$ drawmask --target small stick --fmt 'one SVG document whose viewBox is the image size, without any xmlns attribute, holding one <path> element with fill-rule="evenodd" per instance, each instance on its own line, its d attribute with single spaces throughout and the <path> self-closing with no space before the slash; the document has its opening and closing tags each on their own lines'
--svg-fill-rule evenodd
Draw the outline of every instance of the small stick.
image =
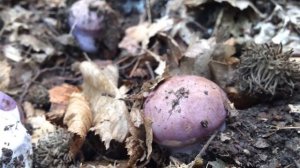
<svg viewBox="0 0 300 168">
<path fill-rule="evenodd" d="M 148 22 L 151 23 L 152 21 L 151 9 L 150 0 L 146 0 L 146 6 L 147 10 Z"/>
<path fill-rule="evenodd" d="M 195 165 L 196 161 L 196 160 L 200 160 L 202 157 L 202 156 L 212 141 L 216 136 L 219 132 L 218 129 L 217 132 L 216 130 L 208 140 L 201 150 L 195 158 L 194 161 L 193 161 L 188 165 L 192 167 Z"/>
<path fill-rule="evenodd" d="M 130 73 L 129 77 L 132 77 L 134 72 L 137 68 L 140 62 L 140 58 L 138 58 L 135 64 Z"/>
<path fill-rule="evenodd" d="M 155 79 L 155 75 L 154 74 L 153 69 L 152 69 L 149 61 L 146 61 L 145 63 L 148 70 L 150 74 L 151 78 L 151 79 Z"/>
</svg>

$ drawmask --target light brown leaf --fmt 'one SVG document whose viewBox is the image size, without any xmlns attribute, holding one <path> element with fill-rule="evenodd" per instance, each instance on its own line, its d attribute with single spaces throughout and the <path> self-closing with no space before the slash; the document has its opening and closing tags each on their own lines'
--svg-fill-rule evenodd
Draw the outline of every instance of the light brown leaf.
<svg viewBox="0 0 300 168">
<path fill-rule="evenodd" d="M 151 24 L 147 22 L 145 22 L 136 26 L 129 27 L 126 31 L 126 35 L 125 36 L 119 44 L 119 47 L 127 50 L 127 52 L 135 56 L 142 54 L 143 54 L 145 49 L 147 49 L 147 46 L 151 37 L 155 36 L 158 32 L 166 31 L 171 29 L 174 24 L 174 20 L 170 18 L 166 17 L 164 17 Z"/>
<path fill-rule="evenodd" d="M 44 52 L 48 55 L 52 55 L 56 52 L 55 51 L 54 47 L 50 44 L 48 44 L 40 40 L 34 36 L 30 35 L 21 35 L 20 37 L 19 35 L 19 40 L 22 45 L 32 47 L 35 51 L 39 52 L 43 51 Z"/>
<path fill-rule="evenodd" d="M 126 147 L 128 151 L 129 159 L 128 163 L 128 167 L 136 167 L 136 163 L 139 161 L 143 161 L 146 157 L 145 153 L 144 142 L 141 140 L 133 136 L 126 138 Z"/>
<path fill-rule="evenodd" d="M 52 88 L 48 91 L 51 104 L 52 103 L 65 104 L 65 105 L 69 103 L 69 101 L 70 97 L 73 92 L 79 92 L 79 89 L 76 87 L 72 85 L 67 84 L 63 84 L 59 86 L 56 86 Z"/>
<path fill-rule="evenodd" d="M 125 102 L 119 99 L 123 97 L 121 92 L 117 87 L 117 81 L 116 77 L 118 72 L 116 67 L 112 65 L 108 65 L 107 67 L 101 69 L 97 67 L 97 65 L 91 62 L 81 62 L 80 69 L 84 79 L 83 88 L 83 93 L 90 103 L 93 116 L 93 126 L 91 130 L 95 131 L 96 134 L 99 134 L 102 140 L 105 144 L 106 149 L 109 149 L 110 141 L 114 139 L 119 142 L 123 142 L 126 137 L 128 133 L 128 111 Z"/>
<path fill-rule="evenodd" d="M 79 90 L 77 87 L 67 84 L 63 84 L 60 86 L 56 86 L 51 89 L 48 91 L 51 104 L 50 112 L 49 113 L 48 112 L 46 116 L 48 120 L 59 125 L 63 124 L 62 121 L 67 108 L 68 103 L 69 105 L 69 100 L 72 93 L 79 92 Z"/>
<path fill-rule="evenodd" d="M 0 70 L 1 68 L 0 73 L 0 90 L 6 90 L 9 85 L 10 80 L 10 76 L 11 68 L 9 64 L 4 60 L 2 61 L 0 61 L 0 68 L 1 66 Z"/>
<path fill-rule="evenodd" d="M 68 127 L 68 131 L 69 131 L 78 135 L 82 138 L 84 139 L 92 125 L 92 113 L 89 104 L 82 93 L 78 93 L 74 92 L 70 97 L 69 104 L 66 111 L 63 122 Z"/>
</svg>

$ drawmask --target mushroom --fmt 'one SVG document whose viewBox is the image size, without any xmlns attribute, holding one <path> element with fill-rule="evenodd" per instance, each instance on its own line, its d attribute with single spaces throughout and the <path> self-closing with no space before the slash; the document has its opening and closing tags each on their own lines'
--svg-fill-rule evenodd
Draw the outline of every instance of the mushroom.
<svg viewBox="0 0 300 168">
<path fill-rule="evenodd" d="M 188 75 L 185 76 L 175 76 L 168 79 L 155 90 L 150 93 L 144 104 L 144 113 L 145 117 L 151 120 L 154 138 L 154 141 L 170 149 L 178 149 L 195 144 L 199 142 L 201 143 L 216 131 L 220 129 L 225 123 L 225 119 L 227 115 L 227 111 L 224 103 L 228 100 L 222 89 L 215 83 L 203 77 Z"/>
<path fill-rule="evenodd" d="M 102 23 L 105 15 L 96 9 L 100 6 L 103 6 L 105 2 L 104 1 L 96 0 L 79 0 L 72 5 L 70 9 L 68 20 L 68 22 L 71 28 L 72 32 L 73 35 L 79 44 L 80 48 L 85 51 L 88 52 L 92 53 L 97 52 L 98 48 L 97 44 L 96 43 L 97 39 L 101 37 L 101 31 L 103 26 Z"/>
<path fill-rule="evenodd" d="M 27 131 L 21 122 L 20 114 L 18 109 L 17 104 L 14 99 L 4 93 L 0 91 L 0 136 L 0 162 L 3 167 L 31 167 L 32 163 L 32 151 L 31 138 Z"/>
</svg>

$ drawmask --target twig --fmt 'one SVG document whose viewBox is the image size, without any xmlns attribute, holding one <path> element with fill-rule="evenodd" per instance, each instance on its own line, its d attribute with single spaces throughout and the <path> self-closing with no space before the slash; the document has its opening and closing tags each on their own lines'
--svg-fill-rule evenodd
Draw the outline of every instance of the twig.
<svg viewBox="0 0 300 168">
<path fill-rule="evenodd" d="M 152 68 L 149 61 L 146 61 L 145 63 L 148 70 L 150 74 L 151 78 L 151 79 L 155 79 L 155 76 Z"/>
<path fill-rule="evenodd" d="M 129 77 L 132 77 L 134 72 L 137 68 L 140 62 L 140 57 L 138 57 L 136 62 L 130 73 Z"/>
<path fill-rule="evenodd" d="M 216 136 L 219 132 L 219 130 L 218 130 L 214 132 L 208 140 L 201 150 L 195 158 L 194 161 L 192 161 L 189 165 L 189 167 L 193 167 L 197 161 L 197 160 L 201 160 L 202 156 L 212 141 Z"/>
<path fill-rule="evenodd" d="M 91 59 L 86 52 L 83 52 L 84 57 L 87 61 L 91 62 Z"/>
<path fill-rule="evenodd" d="M 300 127 L 281 127 L 275 126 L 276 130 L 282 130 L 295 129 L 299 129 L 300 131 Z"/>
<path fill-rule="evenodd" d="M 150 0 L 146 0 L 146 9 L 147 7 L 146 11 L 147 9 L 148 22 L 151 23 L 152 21 L 151 8 Z"/>
<path fill-rule="evenodd" d="M 224 12 L 224 8 L 223 10 L 222 8 L 218 15 L 215 23 L 212 35 L 215 36 L 217 35 L 219 28 L 220 24 L 221 24 Z"/>
<path fill-rule="evenodd" d="M 124 65 L 119 67 L 120 70 L 125 69 L 129 67 L 135 63 L 137 61 L 138 57 L 134 57 L 134 59 L 130 62 Z"/>
<path fill-rule="evenodd" d="M 119 65 L 120 64 L 126 61 L 130 58 L 132 57 L 128 56 L 123 56 L 125 57 L 121 57 L 120 59 L 114 61 L 113 64 Z"/>
</svg>

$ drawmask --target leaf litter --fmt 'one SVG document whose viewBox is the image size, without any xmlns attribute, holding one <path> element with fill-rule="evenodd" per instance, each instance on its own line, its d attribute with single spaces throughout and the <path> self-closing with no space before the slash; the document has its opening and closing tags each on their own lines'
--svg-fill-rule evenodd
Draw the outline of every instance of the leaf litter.
<svg viewBox="0 0 300 168">
<path fill-rule="evenodd" d="M 124 4 L 115 0 L 105 0 L 113 15 L 103 23 L 103 30 L 98 42 L 98 53 L 85 53 L 80 49 L 67 24 L 68 10 L 75 1 L 55 0 L 39 1 L 35 2 L 23 1 L 5 1 L 1 4 L 0 21 L 1 47 L 0 60 L 0 90 L 8 93 L 17 100 L 26 117 L 25 124 L 32 137 L 32 143 L 36 144 L 34 151 L 44 153 L 39 157 L 33 157 L 33 167 L 53 166 L 70 167 L 189 167 L 194 166 L 207 167 L 299 167 L 300 162 L 299 140 L 299 92 L 300 18 L 300 4 L 297 0 L 284 1 L 274 0 L 266 2 L 261 0 L 256 1 L 252 0 L 177 0 L 161 1 L 149 0 L 136 2 L 128 0 Z M 238 110 L 227 118 L 227 128 L 204 145 L 208 145 L 201 157 L 197 158 L 198 153 L 176 156 L 154 142 L 150 121 L 143 117 L 143 102 L 150 92 L 171 76 L 185 74 L 203 76 L 214 81 L 225 91 L 231 102 Z M 46 155 L 44 146 L 49 146 Z M 99 11 L 106 11 L 100 7 Z"/>
</svg>

